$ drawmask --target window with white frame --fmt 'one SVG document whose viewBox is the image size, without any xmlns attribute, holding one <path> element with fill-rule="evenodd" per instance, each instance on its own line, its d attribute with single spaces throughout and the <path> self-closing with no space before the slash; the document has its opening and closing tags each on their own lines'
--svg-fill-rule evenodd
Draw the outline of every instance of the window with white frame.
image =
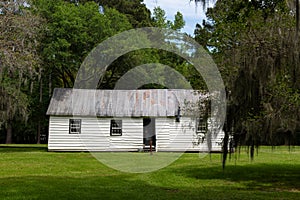
<svg viewBox="0 0 300 200">
<path fill-rule="evenodd" d="M 81 132 L 81 119 L 70 119 L 69 122 L 69 134 L 80 134 Z"/>
<path fill-rule="evenodd" d="M 110 133 L 111 136 L 122 136 L 122 120 L 111 120 Z"/>
<path fill-rule="evenodd" d="M 204 118 L 200 117 L 202 118 L 197 118 L 196 128 L 196 132 L 199 133 L 206 133 L 207 129 L 207 122 Z"/>
</svg>

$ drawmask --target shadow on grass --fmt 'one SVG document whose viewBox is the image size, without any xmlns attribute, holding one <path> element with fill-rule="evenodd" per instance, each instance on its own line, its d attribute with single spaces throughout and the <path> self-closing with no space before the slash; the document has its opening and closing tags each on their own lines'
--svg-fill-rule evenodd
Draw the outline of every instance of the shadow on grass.
<svg viewBox="0 0 300 200">
<path fill-rule="evenodd" d="M 300 164 L 278 163 L 267 164 L 255 163 L 238 165 L 228 164 L 224 172 L 219 163 L 210 165 L 202 164 L 193 159 L 189 156 L 183 157 L 182 159 L 166 168 L 152 173 L 142 174 L 129 174 L 111 170 L 100 164 L 95 160 L 85 154 L 70 153 L 64 154 L 42 153 L 40 154 L 33 154 L 27 157 L 21 154 L 22 158 L 19 162 L 15 162 L 11 165 L 6 165 L 2 161 L 2 167 L 10 166 L 13 170 L 8 170 L 0 176 L 0 199 L 77 199 L 186 199 L 264 199 L 298 199 L 300 192 Z M 47 151 L 46 147 L 42 146 L 37 146 L 21 147 L 18 145 L 15 147 L 9 147 L 3 148 L 0 145 L 0 152 L 16 152 Z M 10 163 L 15 159 L 15 155 L 11 154 L 5 160 Z"/>
<path fill-rule="evenodd" d="M 45 145 L 0 145 L 0 153 L 18 152 L 47 152 L 47 146 Z"/>
<path fill-rule="evenodd" d="M 0 195 L 0 199 L 73 199 L 156 199 L 209 199 L 274 199 L 278 198 L 283 199 L 296 199 L 299 194 L 295 193 L 278 191 L 274 192 L 254 191 L 243 189 L 229 185 L 194 186 L 188 187 L 175 187 L 171 184 L 167 184 L 163 186 L 159 186 L 143 180 L 132 180 L 132 177 L 127 175 L 117 175 L 113 176 L 93 176 L 76 178 L 72 177 L 40 176 L 13 177 L 7 178 L 0 178 L 0 186 L 1 184 Z"/>
<path fill-rule="evenodd" d="M 226 166 L 224 172 L 220 166 L 208 167 L 191 166 L 191 167 L 182 168 L 179 170 L 175 170 L 176 172 L 181 174 L 190 178 L 198 179 L 217 180 L 224 180 L 235 183 L 238 183 L 250 189 L 270 190 L 285 191 L 289 191 L 300 192 L 300 165 L 282 164 L 259 164 L 251 163 L 253 164 L 241 165 L 232 165 Z"/>
<path fill-rule="evenodd" d="M 11 178 L 0 178 L 0 183 L 1 187 L 0 192 L 0 198 L 3 199 L 66 199 L 131 199 L 178 199 L 177 194 L 178 190 L 170 188 L 152 186 L 145 182 L 140 180 L 133 181 L 125 175 L 118 175 L 116 176 L 96 176 L 80 178 L 45 176 L 10 177 Z"/>
</svg>

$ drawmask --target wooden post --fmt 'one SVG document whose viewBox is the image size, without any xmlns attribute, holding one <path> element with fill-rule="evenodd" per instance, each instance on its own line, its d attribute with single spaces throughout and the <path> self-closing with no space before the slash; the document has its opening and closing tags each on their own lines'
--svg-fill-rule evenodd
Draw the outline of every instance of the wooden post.
<svg viewBox="0 0 300 200">
<path fill-rule="evenodd" d="M 150 140 L 150 155 L 154 154 L 152 152 L 152 137 Z"/>
</svg>

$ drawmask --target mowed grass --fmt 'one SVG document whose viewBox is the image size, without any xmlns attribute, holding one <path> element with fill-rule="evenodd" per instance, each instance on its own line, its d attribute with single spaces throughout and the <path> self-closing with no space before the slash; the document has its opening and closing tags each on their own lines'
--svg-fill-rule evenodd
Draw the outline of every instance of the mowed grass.
<svg viewBox="0 0 300 200">
<path fill-rule="evenodd" d="M 102 164 L 89 153 L 80 152 L 76 153 L 66 152 L 48 152 L 45 145 L 22 145 L 15 146 L 0 145 L 0 199 L 118 199 L 224 199 L 300 199 L 300 147 L 294 147 L 289 151 L 288 147 L 277 147 L 272 150 L 270 146 L 260 148 L 259 153 L 251 163 L 245 147 L 240 154 L 233 155 L 227 163 L 225 171 L 221 170 L 221 154 L 213 154 L 203 157 L 196 153 L 186 153 L 173 163 L 167 167 L 154 172 L 137 174 L 121 172 L 110 168 Z"/>
</svg>

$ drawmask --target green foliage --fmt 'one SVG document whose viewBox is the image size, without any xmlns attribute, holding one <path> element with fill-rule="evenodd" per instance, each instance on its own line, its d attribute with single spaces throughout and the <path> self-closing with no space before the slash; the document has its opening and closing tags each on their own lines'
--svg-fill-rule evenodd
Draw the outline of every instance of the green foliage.
<svg viewBox="0 0 300 200">
<path fill-rule="evenodd" d="M 77 71 L 86 55 L 100 42 L 109 37 L 117 33 L 131 28 L 132 26 L 125 15 L 112 8 L 106 8 L 104 13 L 99 13 L 99 6 L 93 2 L 89 2 L 77 5 L 70 2 L 43 0 L 38 0 L 30 2 L 30 7 L 24 8 L 21 0 L 11 4 L 1 4 L 2 14 L 0 15 L 1 25 L 0 38 L 2 45 L 0 46 L 1 64 L 0 88 L 1 92 L 0 104 L 1 124 L 13 124 L 13 127 L 2 126 L 0 127 L 9 130 L 12 128 L 13 132 L 10 134 L 15 142 L 35 142 L 40 134 L 46 135 L 47 131 L 48 121 L 45 115 L 53 87 L 71 87 L 74 82 Z M 28 119 L 28 123 L 23 122 L 22 119 Z"/>
<path fill-rule="evenodd" d="M 84 3 L 89 1 L 93 1 L 97 3 L 99 5 L 105 8 L 105 7 L 112 8 L 116 9 L 117 11 L 125 15 L 128 19 L 131 24 L 134 28 L 143 27 L 147 27 L 151 26 L 150 10 L 149 10 L 143 2 L 143 0 L 80 0 L 80 2 Z"/>
<path fill-rule="evenodd" d="M 185 25 L 185 21 L 183 19 L 183 15 L 179 12 L 177 12 L 175 16 L 174 23 L 172 24 L 170 28 L 174 30 L 178 30 L 182 29 Z"/>
<path fill-rule="evenodd" d="M 170 21 L 166 21 L 166 14 L 164 10 L 159 7 L 155 7 L 157 8 L 154 8 L 153 18 L 154 24 L 154 26 L 162 28 L 166 28 L 168 27 L 169 23 L 171 23 Z"/>
<path fill-rule="evenodd" d="M 41 69 L 40 62 L 40 58 L 37 52 L 39 46 L 40 32 L 40 26 L 43 22 L 41 18 L 33 13 L 28 9 L 23 6 L 24 1 L 6 2 L 2 2 L 0 7 L 1 11 L 0 18 L 0 66 L 0 124 L 0 128 L 3 128 L 7 130 L 6 140 L 7 144 L 12 142 L 12 129 L 16 127 L 13 121 L 20 121 L 24 123 L 30 114 L 29 107 L 32 101 L 30 94 L 33 83 L 37 78 Z"/>
<path fill-rule="evenodd" d="M 222 74 L 223 79 L 226 85 L 228 94 L 228 108 L 227 123 L 225 127 L 226 134 L 232 133 L 235 135 L 236 145 L 246 144 L 253 147 L 262 144 L 280 144 L 278 135 L 285 135 L 287 141 L 291 141 L 295 138 L 299 128 L 299 82 L 297 77 L 299 77 L 299 44 L 295 28 L 295 24 L 294 13 L 289 10 L 284 0 L 268 1 L 255 0 L 251 1 L 234 1 L 225 0 L 217 2 L 214 8 L 209 9 L 207 13 L 208 21 L 204 21 L 202 26 L 198 25 L 195 31 L 197 41 L 208 48 L 211 52 Z M 290 144 L 290 142 L 284 142 L 284 144 Z"/>
<path fill-rule="evenodd" d="M 161 50 L 155 49 L 143 49 L 128 53 L 120 57 L 111 64 L 107 70 L 106 74 L 98 88 L 114 88 L 115 84 L 121 76 L 135 67 L 148 63 L 160 63 L 171 67 L 176 70 L 181 74 L 187 79 L 194 89 L 202 89 L 206 88 L 203 80 L 195 68 L 189 63 L 179 56 L 172 53 Z M 166 28 L 176 30 L 180 30 L 185 24 L 182 14 L 178 12 L 175 16 L 175 18 L 173 22 L 166 19 L 165 11 L 158 7 L 154 9 L 152 20 L 154 26 L 162 28 Z M 185 85 L 178 80 L 167 79 L 166 77 L 170 78 L 173 76 L 168 75 L 161 71 L 161 73 L 155 73 L 158 77 L 155 78 L 160 81 L 160 85 L 150 84 L 146 86 L 140 86 L 143 88 L 161 88 L 167 85 L 172 81 L 172 84 L 178 82 L 177 87 Z M 147 72 L 139 69 L 138 73 L 141 74 L 141 77 L 147 77 L 146 79 L 151 83 L 151 75 Z M 174 43 L 174 48 L 181 48 L 183 52 L 184 45 Z M 145 37 L 143 43 L 149 43 L 149 39 L 148 41 Z M 151 70 L 159 70 L 160 66 L 155 69 L 148 69 Z M 163 43 L 167 41 L 156 41 Z"/>
<path fill-rule="evenodd" d="M 126 16 L 113 9 L 107 8 L 103 14 L 99 12 L 99 6 L 93 2 L 86 2 L 88 3 L 78 5 L 61 1 L 54 1 L 41 0 L 41 13 L 48 21 L 46 30 L 45 31 L 45 38 L 43 41 L 43 46 L 42 55 L 44 59 L 44 62 L 48 64 L 47 69 L 52 73 L 53 77 L 58 77 L 57 86 L 72 87 L 77 71 L 86 55 L 99 43 L 109 37 L 117 33 L 132 28 Z M 44 9 L 42 8 L 46 5 L 48 6 Z M 46 1 L 49 5 L 43 2 Z"/>
<path fill-rule="evenodd" d="M 106 39 L 116 34 L 132 28 L 156 25 L 160 27 L 170 28 L 174 30 L 180 30 L 185 25 L 181 12 L 176 14 L 173 22 L 166 20 L 164 11 L 160 9 L 156 20 L 162 20 L 159 25 L 141 0 L 65 0 L 36 0 L 32 1 L 24 0 L 16 1 L 1 1 L 0 6 L 0 28 L 0 66 L 0 115 L 1 141 L 5 141 L 4 131 L 11 132 L 12 142 L 25 143 L 40 142 L 39 135 L 47 136 L 48 120 L 45 115 L 54 87 L 72 87 L 74 83 L 77 72 L 85 58 L 93 48 Z M 184 76 L 188 81 L 166 79 L 173 76 L 167 69 L 160 66 L 154 69 L 143 71 L 144 75 L 148 75 L 150 70 L 154 70 L 159 77 L 149 76 L 148 78 L 158 79 L 162 85 L 153 83 L 140 87 L 155 88 L 165 87 L 164 84 L 176 83 L 178 87 L 190 83 L 195 89 L 206 88 L 200 76 L 193 66 L 182 58 L 169 52 L 152 49 L 145 49 L 131 52 L 118 58 L 109 68 L 98 88 L 113 88 L 120 77 L 135 67 L 147 63 L 160 63 L 170 66 Z M 185 48 L 182 44 L 174 44 L 174 48 Z M 140 42 L 146 43 L 150 41 L 144 37 Z"/>
<path fill-rule="evenodd" d="M 185 24 L 185 22 L 183 19 L 183 15 L 179 12 L 176 13 L 175 17 L 174 22 L 170 22 L 172 21 L 166 19 L 166 14 L 164 10 L 159 7 L 155 7 L 154 10 L 153 16 L 152 18 L 153 22 L 153 26 L 161 28 L 167 28 L 179 31 L 179 30 L 183 28 Z"/>
</svg>

